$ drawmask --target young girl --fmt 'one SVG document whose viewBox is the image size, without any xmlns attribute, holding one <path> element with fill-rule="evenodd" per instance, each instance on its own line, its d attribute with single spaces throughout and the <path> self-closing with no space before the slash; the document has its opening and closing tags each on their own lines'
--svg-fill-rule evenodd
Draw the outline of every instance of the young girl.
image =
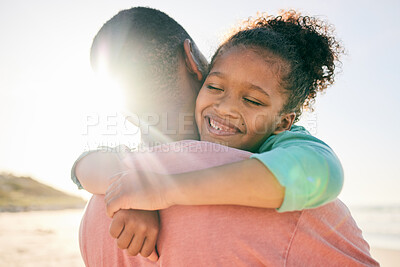
<svg viewBox="0 0 400 267">
<path fill-rule="evenodd" d="M 158 210 L 167 208 L 172 205 L 206 205 L 229 204 L 268 208 L 277 208 L 280 212 L 306 209 L 320 206 L 336 198 L 342 188 L 343 180 L 343 172 L 339 161 L 333 152 L 326 144 L 309 134 L 304 128 L 293 125 L 300 117 L 303 107 L 309 107 L 316 97 L 316 93 L 324 91 L 334 80 L 335 61 L 341 49 L 325 24 L 315 18 L 299 17 L 295 12 L 288 12 L 278 17 L 259 17 L 244 24 L 228 39 L 218 49 L 212 59 L 209 73 L 199 93 L 196 104 L 196 120 L 202 141 L 208 141 L 258 153 L 253 155 L 251 159 L 240 162 L 199 171 L 172 175 L 127 171 L 120 175 L 114 175 L 106 194 L 107 211 L 110 217 L 120 209 Z M 81 180 L 78 168 L 83 169 L 87 166 L 83 157 L 77 166 L 77 177 Z M 106 164 L 119 165 L 117 156 L 114 161 Z"/>
</svg>

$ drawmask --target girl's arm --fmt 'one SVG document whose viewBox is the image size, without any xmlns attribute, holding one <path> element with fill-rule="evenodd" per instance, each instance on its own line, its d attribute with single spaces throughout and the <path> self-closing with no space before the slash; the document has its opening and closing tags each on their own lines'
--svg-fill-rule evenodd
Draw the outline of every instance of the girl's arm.
<svg viewBox="0 0 400 267">
<path fill-rule="evenodd" d="M 157 174 L 133 172 L 115 180 L 108 190 L 106 198 L 108 202 L 108 211 L 110 215 L 120 208 L 161 209 L 174 205 L 232 204 L 266 208 L 278 208 L 279 212 L 298 210 L 320 206 L 336 198 L 342 188 L 343 180 L 343 172 L 340 162 L 332 150 L 323 142 L 309 134 L 304 128 L 295 126 L 293 131 L 281 133 L 268 139 L 261 149 L 262 153 L 252 155 L 253 159 L 204 170 L 166 176 Z M 147 187 L 143 179 L 151 180 L 150 185 L 159 185 Z M 139 184 L 130 187 L 129 183 L 134 183 L 138 180 Z"/>
<path fill-rule="evenodd" d="M 157 211 L 125 210 L 116 214 L 110 226 L 110 233 L 113 238 L 117 239 L 118 248 L 127 249 L 128 254 L 137 255 L 138 253 L 152 261 L 157 261 L 158 257 L 155 246 L 159 230 L 159 216 Z M 79 187 L 85 189 L 89 192 L 95 194 L 105 194 L 106 190 L 110 183 L 112 177 L 123 171 L 125 167 L 121 159 L 129 148 L 122 146 L 112 149 L 92 151 L 82 154 L 75 163 L 72 169 L 72 178 Z"/>
<path fill-rule="evenodd" d="M 293 126 L 291 130 L 270 137 L 262 146 L 259 154 L 252 154 L 252 159 L 203 171 L 184 174 L 176 177 L 182 189 L 173 193 L 177 195 L 176 204 L 198 205 L 203 204 L 236 204 L 256 207 L 275 208 L 280 212 L 300 210 L 319 207 L 335 199 L 339 194 L 343 185 L 343 170 L 339 160 L 331 148 L 325 143 L 311 135 L 302 126 Z M 185 193 L 185 195 L 179 194 L 179 192 Z M 199 180 L 203 177 L 204 181 Z"/>
<path fill-rule="evenodd" d="M 198 171 L 174 175 L 172 179 L 176 186 L 168 187 L 166 198 L 170 204 L 186 205 L 231 204 L 267 208 L 278 208 L 278 212 L 292 211 L 318 207 L 335 199 L 341 191 L 343 180 L 343 173 L 340 162 L 330 149 L 323 145 L 319 146 L 312 143 L 276 148 L 268 152 L 253 155 L 251 159 L 231 164 Z"/>
<path fill-rule="evenodd" d="M 110 184 L 110 179 L 115 175 L 126 169 L 120 158 L 127 152 L 123 152 L 129 150 L 127 147 L 122 146 L 112 149 L 107 149 L 92 151 L 82 154 L 76 161 L 72 168 L 71 173 L 72 180 L 80 187 L 93 194 L 105 194 L 106 190 Z"/>
<path fill-rule="evenodd" d="M 175 205 L 215 205 L 222 204 L 239 205 L 266 208 L 279 208 L 283 201 L 285 193 L 285 188 L 280 184 L 272 173 L 257 159 L 250 159 L 242 161 L 198 171 L 174 175 L 173 179 L 177 186 L 169 186 L 166 196 L 168 203 Z"/>
<path fill-rule="evenodd" d="M 284 189 L 270 172 L 266 170 L 265 166 L 256 159 L 249 159 L 239 162 L 210 168 L 202 170 L 170 175 L 161 174 L 132 170 L 114 178 L 106 193 L 107 214 L 111 217 L 120 209 L 131 209 L 154 210 L 164 209 L 174 205 L 219 205 L 223 204 L 238 205 L 266 208 L 276 208 L 281 205 L 284 195 Z"/>
</svg>

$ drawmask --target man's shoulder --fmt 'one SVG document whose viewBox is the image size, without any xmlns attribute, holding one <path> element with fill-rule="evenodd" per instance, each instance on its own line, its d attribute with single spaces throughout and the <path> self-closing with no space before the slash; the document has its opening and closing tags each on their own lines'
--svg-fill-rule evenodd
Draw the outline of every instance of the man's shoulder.
<svg viewBox="0 0 400 267">
<path fill-rule="evenodd" d="M 303 210 L 302 215 L 298 223 L 296 233 L 291 243 L 290 252 L 287 259 L 288 265 L 298 264 L 299 256 L 306 262 L 327 262 L 331 260 L 342 266 L 358 266 L 363 263 L 367 266 L 376 266 L 376 262 L 371 257 L 369 251 L 369 245 L 364 239 L 361 232 L 346 205 L 338 199 L 318 208 Z M 317 255 L 311 251 L 318 251 Z"/>
<path fill-rule="evenodd" d="M 310 134 L 303 126 L 293 125 L 289 131 L 285 131 L 275 135 L 271 135 L 260 147 L 259 152 L 265 152 L 278 147 L 286 147 L 296 145 L 294 146 L 303 145 L 308 145 L 322 147 L 328 147 L 328 145 L 324 142 L 318 138 Z"/>
<path fill-rule="evenodd" d="M 312 228 L 314 234 L 324 234 L 328 229 L 332 229 L 330 234 L 334 234 L 342 232 L 346 232 L 350 231 L 354 233 L 355 230 L 359 230 L 356 223 L 352 217 L 350 212 L 346 205 L 339 199 L 335 199 L 335 200 L 317 208 L 307 209 L 304 210 L 299 223 L 299 229 L 301 229 L 302 225 L 306 228 Z"/>
</svg>

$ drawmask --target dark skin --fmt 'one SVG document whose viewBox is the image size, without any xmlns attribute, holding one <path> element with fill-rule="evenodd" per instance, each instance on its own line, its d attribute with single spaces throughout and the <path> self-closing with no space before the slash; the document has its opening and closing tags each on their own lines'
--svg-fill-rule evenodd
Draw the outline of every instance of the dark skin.
<svg viewBox="0 0 400 267">
<path fill-rule="evenodd" d="M 115 213 L 110 228 L 110 234 L 116 241 L 119 248 L 126 249 L 129 254 L 133 256 L 140 255 L 147 258 L 152 261 L 157 261 L 159 256 L 156 248 L 156 244 L 159 231 L 160 223 L 158 211 L 147 211 L 130 209 L 128 210 L 120 210 Z M 99 157 L 94 159 L 96 168 L 90 168 L 89 173 L 84 172 L 85 168 L 80 168 L 82 163 L 77 165 L 76 173 L 85 189 L 94 194 L 104 194 L 107 188 L 102 188 L 101 185 L 108 185 L 108 182 L 100 182 L 103 180 L 108 181 L 109 177 L 124 168 L 119 161 L 113 167 L 109 164 L 115 160 L 115 156 L 110 153 L 101 153 L 101 161 L 105 164 L 98 164 Z M 200 62 L 206 60 L 191 41 L 187 39 L 183 44 L 184 52 L 184 61 L 181 65 L 183 66 L 184 70 L 188 72 L 192 79 L 198 82 L 199 89 L 203 78 L 203 71 Z M 84 160 L 90 162 L 91 157 L 96 156 L 94 152 L 92 155 L 87 156 Z M 84 179 L 85 175 L 87 177 L 95 177 L 94 181 Z M 182 84 L 182 88 L 187 88 L 188 84 Z M 110 168 L 105 168 L 107 166 Z"/>
<path fill-rule="evenodd" d="M 139 254 L 147 258 L 152 261 L 158 261 L 158 255 L 155 247 L 159 230 L 159 217 L 157 211 L 147 211 L 131 209 L 120 210 L 114 214 L 112 222 L 110 226 L 110 234 L 116 241 L 119 248 L 123 249 L 127 249 L 128 254 L 135 256 Z M 98 163 L 96 168 L 90 168 L 89 172 L 85 172 L 84 164 L 81 162 L 77 165 L 76 172 L 77 176 L 82 180 L 84 189 L 92 188 L 96 186 L 95 190 L 88 191 L 95 194 L 104 194 L 103 188 L 97 186 L 103 184 L 94 180 L 93 183 L 87 183 L 84 178 L 87 174 L 96 177 L 98 181 L 102 179 L 106 180 L 117 172 L 117 170 L 124 170 L 125 166 L 121 162 L 113 153 L 93 153 L 84 158 L 84 161 L 92 165 L 94 161 Z M 122 150 L 128 148 L 121 147 Z M 109 184 L 106 181 L 104 184 Z"/>
<path fill-rule="evenodd" d="M 157 261 L 158 257 L 155 247 L 159 230 L 159 219 L 158 212 L 138 210 L 121 210 L 114 215 L 113 220 L 110 226 L 110 235 L 114 238 L 116 238 L 117 244 L 120 249 L 127 249 L 128 254 L 132 256 L 141 255 L 148 258 L 153 261 Z"/>
</svg>

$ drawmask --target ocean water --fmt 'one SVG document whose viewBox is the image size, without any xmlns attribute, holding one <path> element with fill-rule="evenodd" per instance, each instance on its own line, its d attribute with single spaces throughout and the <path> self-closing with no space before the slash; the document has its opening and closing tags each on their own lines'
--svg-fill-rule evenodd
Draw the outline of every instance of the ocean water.
<svg viewBox="0 0 400 267">
<path fill-rule="evenodd" d="M 359 227 L 363 232 L 363 237 L 367 240 L 371 247 L 380 248 L 400 250 L 400 205 L 395 205 L 391 206 L 359 206 L 349 207 L 350 210 Z"/>
</svg>

